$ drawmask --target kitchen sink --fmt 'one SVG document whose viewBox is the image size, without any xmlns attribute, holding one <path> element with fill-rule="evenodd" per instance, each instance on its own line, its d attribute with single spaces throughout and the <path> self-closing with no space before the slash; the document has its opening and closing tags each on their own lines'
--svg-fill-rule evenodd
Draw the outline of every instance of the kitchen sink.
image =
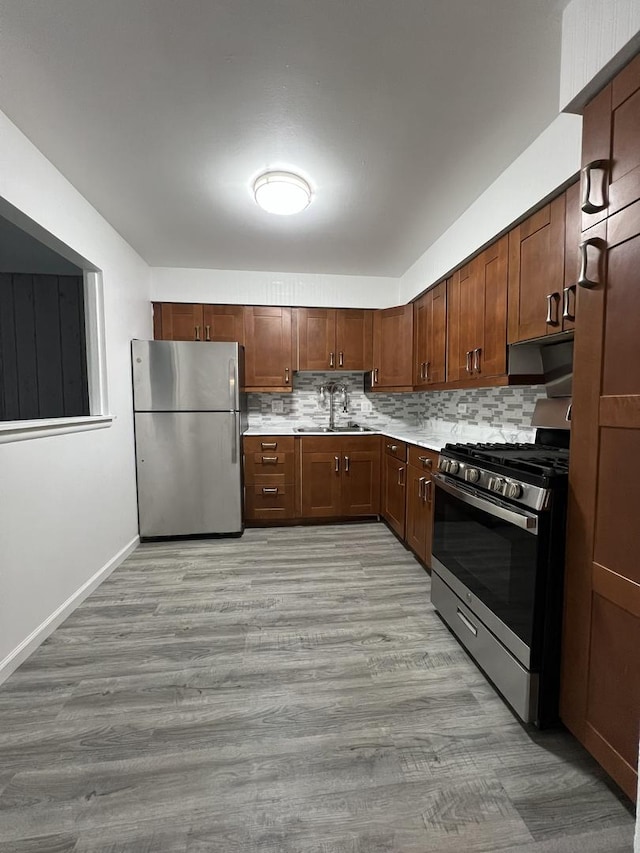
<svg viewBox="0 0 640 853">
<path fill-rule="evenodd" d="M 303 426 L 294 428 L 294 433 L 330 433 L 353 432 L 372 432 L 373 430 L 367 427 L 354 424 L 350 425 L 338 426 L 331 428 L 327 426 Z"/>
</svg>

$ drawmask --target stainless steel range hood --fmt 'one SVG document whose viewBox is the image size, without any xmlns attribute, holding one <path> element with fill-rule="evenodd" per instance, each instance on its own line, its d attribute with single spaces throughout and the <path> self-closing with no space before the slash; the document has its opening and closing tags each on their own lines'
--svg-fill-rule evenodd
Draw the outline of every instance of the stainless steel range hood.
<svg viewBox="0 0 640 853">
<path fill-rule="evenodd" d="M 532 426 L 556 429 L 570 429 L 573 368 L 573 335 L 544 339 L 509 346 L 509 373 L 520 374 L 539 375 L 545 386 L 547 398 L 537 401 L 532 420 Z"/>
</svg>

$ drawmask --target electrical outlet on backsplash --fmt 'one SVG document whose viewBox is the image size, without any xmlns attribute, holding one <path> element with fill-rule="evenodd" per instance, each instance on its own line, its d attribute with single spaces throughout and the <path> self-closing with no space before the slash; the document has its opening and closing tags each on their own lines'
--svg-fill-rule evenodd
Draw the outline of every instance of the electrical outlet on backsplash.
<svg viewBox="0 0 640 853">
<path fill-rule="evenodd" d="M 502 431 L 507 440 L 514 440 L 520 431 L 529 430 L 535 402 L 546 394 L 543 386 L 480 388 L 450 391 L 385 394 L 380 392 L 366 394 L 364 390 L 364 378 L 362 373 L 332 371 L 328 373 L 313 372 L 293 373 L 293 392 L 286 394 L 248 394 L 248 415 L 250 427 L 261 427 L 302 424 L 323 426 L 328 423 L 329 413 L 328 398 L 323 400 L 319 390 L 321 386 L 330 382 L 340 383 L 347 388 L 347 413 L 343 411 L 343 400 L 337 394 L 335 404 L 335 420 L 337 424 L 353 421 L 361 422 L 374 429 L 393 428 L 425 429 L 446 423 L 448 427 L 480 426 Z"/>
</svg>

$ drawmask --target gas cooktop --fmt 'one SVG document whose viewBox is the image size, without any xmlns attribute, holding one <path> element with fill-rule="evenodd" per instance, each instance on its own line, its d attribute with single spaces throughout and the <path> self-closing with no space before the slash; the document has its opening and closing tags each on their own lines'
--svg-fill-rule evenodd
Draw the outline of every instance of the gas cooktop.
<svg viewBox="0 0 640 853">
<path fill-rule="evenodd" d="M 489 463 L 502 466 L 513 475 L 522 474 L 530 474 L 543 477 L 550 477 L 567 474 L 569 465 L 569 452 L 567 448 L 535 443 L 481 443 L 477 444 L 447 444 L 441 453 L 465 461 L 477 460 L 478 464 Z"/>
</svg>

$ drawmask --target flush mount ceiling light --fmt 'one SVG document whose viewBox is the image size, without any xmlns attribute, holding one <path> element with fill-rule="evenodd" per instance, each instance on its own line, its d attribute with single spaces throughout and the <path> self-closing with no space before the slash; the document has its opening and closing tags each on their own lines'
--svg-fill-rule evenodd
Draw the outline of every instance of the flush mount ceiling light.
<svg viewBox="0 0 640 853">
<path fill-rule="evenodd" d="M 298 213 L 307 207 L 311 199 L 311 187 L 304 179 L 293 173 L 278 171 L 270 171 L 257 178 L 253 186 L 256 203 L 267 212 L 279 215 L 290 215 Z"/>
</svg>

